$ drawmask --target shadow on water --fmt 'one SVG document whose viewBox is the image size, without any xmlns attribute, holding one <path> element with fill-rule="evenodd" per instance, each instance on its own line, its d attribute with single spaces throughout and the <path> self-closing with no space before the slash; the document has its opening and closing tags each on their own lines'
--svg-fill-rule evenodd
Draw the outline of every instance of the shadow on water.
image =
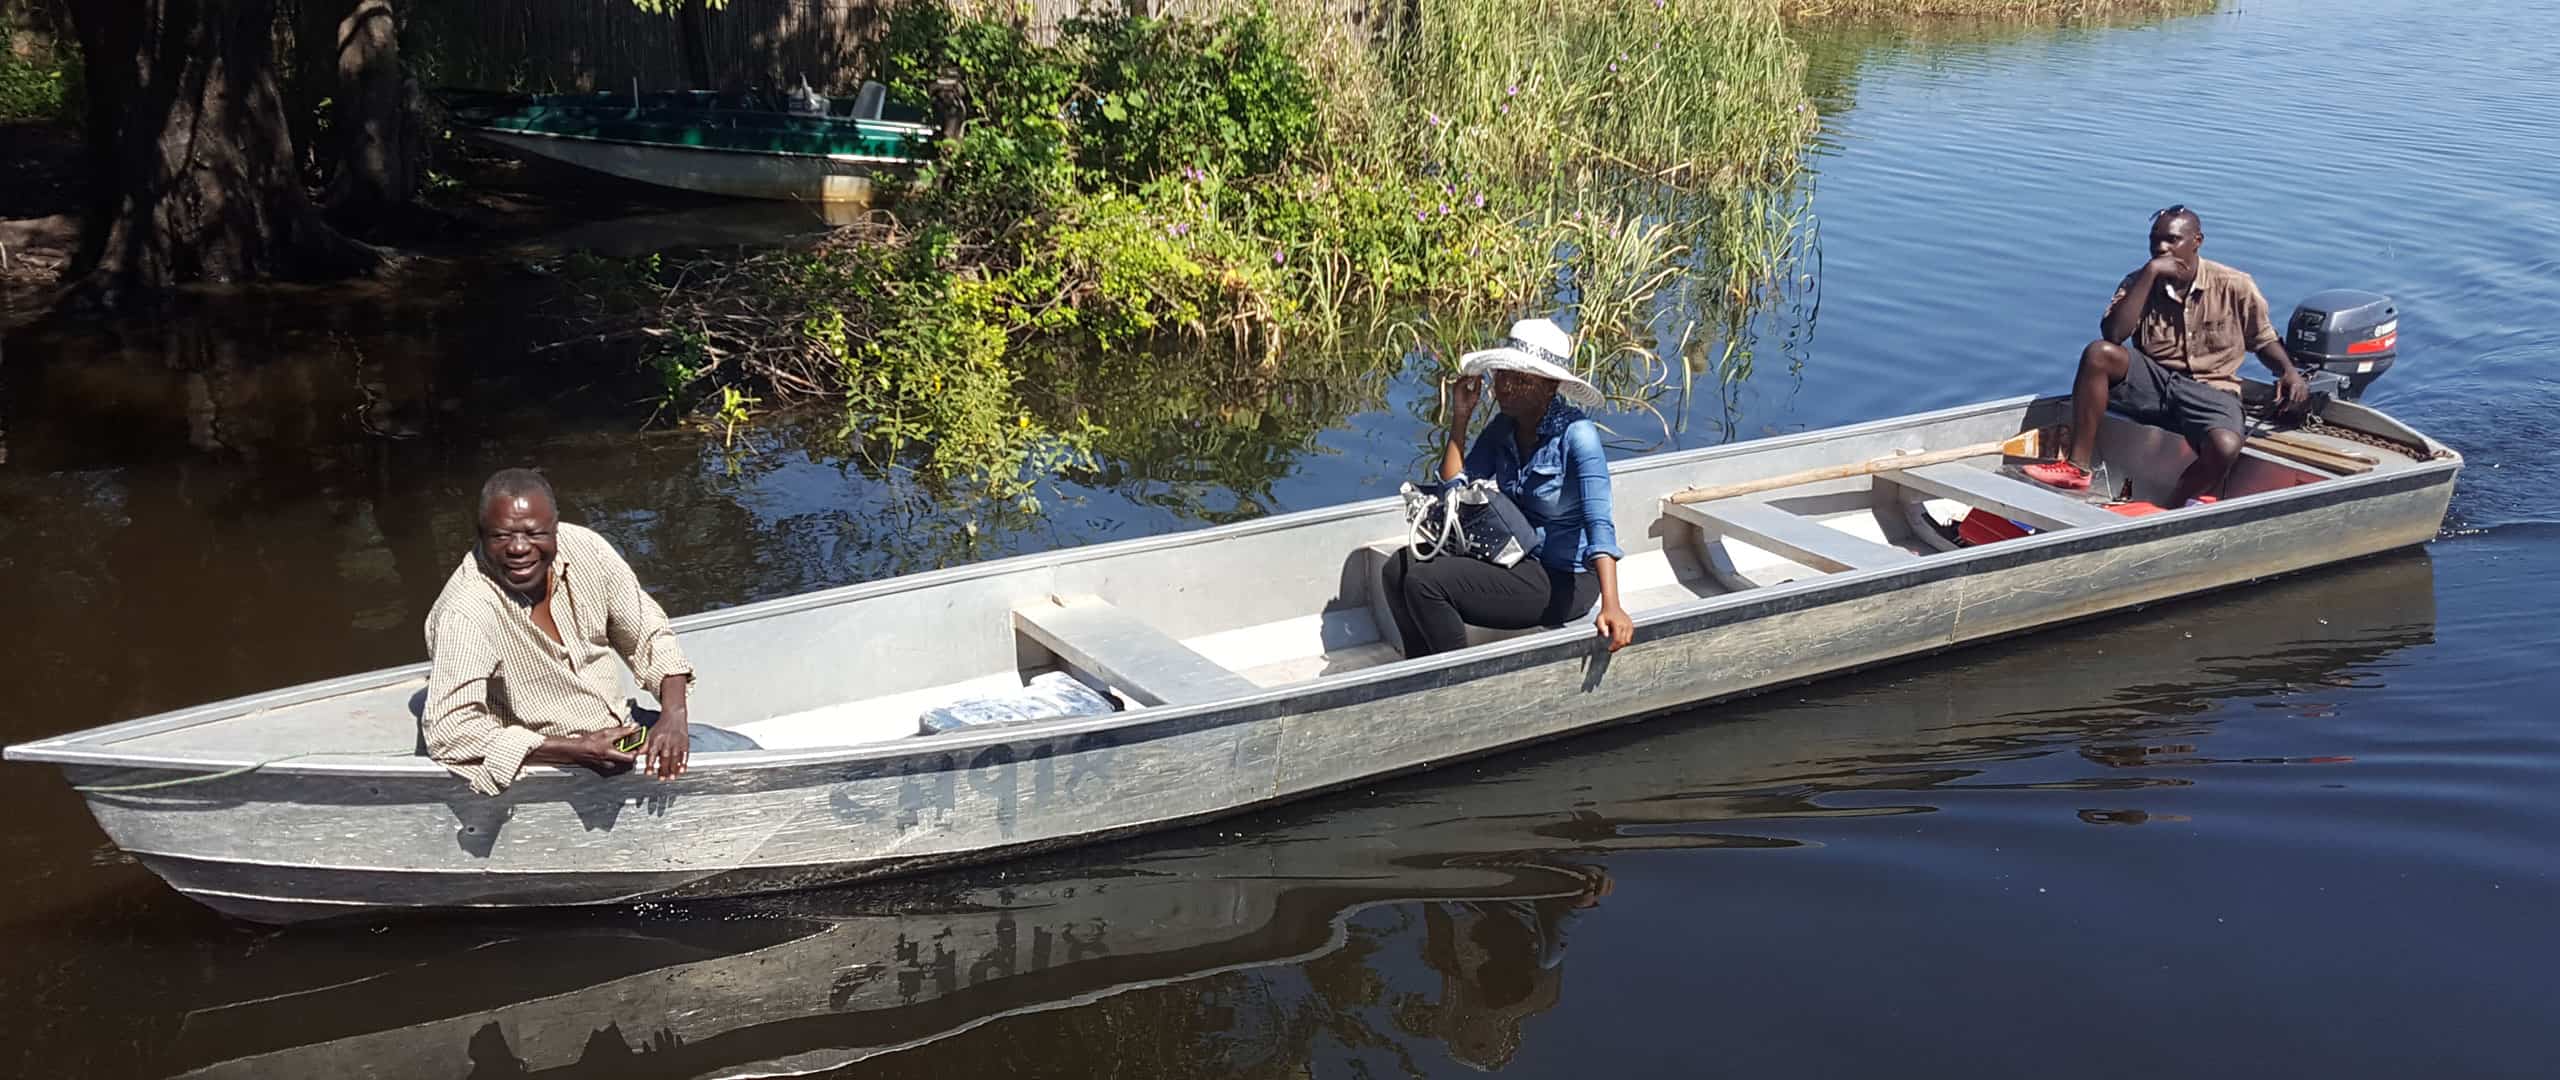
<svg viewBox="0 0 2560 1080">
<path fill-rule="evenodd" d="M 1297 1075 L 1335 1047 L 1383 1048 L 1409 1073 L 1440 1054 L 1483 1070 L 1510 1063 L 1539 1016 L 1564 1000 L 1572 928 L 1616 918 L 1614 858 L 1662 849 L 1748 853 L 1816 843 L 1815 830 L 1936 812 L 1945 800 L 2003 788 L 1986 775 L 2019 760 L 2080 761 L 2078 778 L 2019 785 L 2083 805 L 2076 820 L 2115 827 L 2153 821 L 2145 793 L 2181 785 L 2143 767 L 2195 762 L 2215 706 L 2327 687 L 2379 687 L 2391 653 L 2433 641 L 2435 580 L 2428 556 L 2409 552 L 2274 584 L 2236 598 L 2176 604 L 2056 632 L 2061 648 L 2099 650 L 2109 659 L 2056 678 L 2049 641 L 2003 643 L 1835 682 L 1794 701 L 1753 701 L 1482 762 L 1462 777 L 1424 776 L 1231 823 L 1018 864 L 863 888 L 585 917 L 416 927 L 379 937 L 356 931 L 276 931 L 225 962 L 178 1026 L 166 1062 L 192 1076 L 339 1075 L 361 1066 L 374 1076 L 786 1076 L 847 1066 L 930 1075 L 1036 1072 L 1107 1059 L 1131 1075 Z M 982 1038 L 947 1038 L 995 1023 Z"/>
</svg>

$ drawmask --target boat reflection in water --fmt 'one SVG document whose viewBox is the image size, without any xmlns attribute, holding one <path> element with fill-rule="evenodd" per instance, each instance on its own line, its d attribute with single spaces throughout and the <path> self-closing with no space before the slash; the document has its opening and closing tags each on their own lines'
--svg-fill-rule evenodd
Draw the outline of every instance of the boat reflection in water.
<svg viewBox="0 0 2560 1080">
<path fill-rule="evenodd" d="M 173 1065 L 193 1076 L 774 1076 L 837 1068 L 1045 1010 L 1093 1009 L 1084 1037 L 1041 1040 L 1049 1055 L 1086 1040 L 1136 1074 L 1294 1072 L 1319 1045 L 1364 1047 L 1412 1062 L 1443 1054 L 1484 1070 L 1508 1064 L 1535 1016 L 1563 999 L 1567 939 L 1577 920 L 1609 918 L 1610 854 L 1634 849 L 1784 848 L 1808 818 L 1928 812 L 1931 793 L 2023 755 L 2077 754 L 2103 768 L 2198 757 L 2216 704 L 2378 680 L 2377 659 L 2434 637 L 2432 566 L 2423 552 L 2392 555 L 2214 600 L 2178 604 L 1826 684 L 1808 700 L 1754 702 L 1490 760 L 1460 779 L 1441 773 L 1200 829 L 990 869 L 864 887 L 625 913 L 619 926 L 589 914 L 362 931 L 282 931 L 221 978 L 232 1000 L 193 1011 L 179 1032 Z M 2083 821 L 2114 827 L 2149 819 L 2139 806 L 2077 811 Z M 2083 787 L 2139 800 L 2143 788 L 2098 778 Z M 1005 1039 L 963 1055 L 1005 1058 Z M 2092 662 L 2057 665 L 2057 649 Z"/>
</svg>

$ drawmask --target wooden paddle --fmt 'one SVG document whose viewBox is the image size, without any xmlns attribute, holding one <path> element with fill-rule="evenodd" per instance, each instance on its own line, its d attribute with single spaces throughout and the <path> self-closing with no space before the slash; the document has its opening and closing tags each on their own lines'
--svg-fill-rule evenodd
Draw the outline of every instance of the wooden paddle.
<svg viewBox="0 0 2560 1080">
<path fill-rule="evenodd" d="M 1823 481 L 1945 463 L 1997 453 L 2012 457 L 2043 459 L 2049 456 L 2046 447 L 2060 447 L 2066 428 L 2054 427 L 2029 430 L 2005 440 L 1927 452 L 1903 451 L 1861 462 L 1815 468 L 1782 475 L 1718 485 L 1682 489 L 1667 497 L 1671 503 L 1686 504 L 1722 499 Z"/>
</svg>

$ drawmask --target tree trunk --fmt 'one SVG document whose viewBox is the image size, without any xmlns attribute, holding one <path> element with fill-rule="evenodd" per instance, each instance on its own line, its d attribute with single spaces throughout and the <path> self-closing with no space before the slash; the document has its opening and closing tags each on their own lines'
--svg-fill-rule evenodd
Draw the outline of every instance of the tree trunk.
<svg viewBox="0 0 2560 1080">
<path fill-rule="evenodd" d="M 706 91 L 717 89 L 713 84 L 707 49 L 706 32 L 704 22 L 705 0 L 685 0 L 675 12 L 684 63 L 692 89 Z"/>
<path fill-rule="evenodd" d="M 86 0 L 72 5 L 73 21 L 84 51 L 96 195 L 77 256 L 65 275 L 66 301 L 114 304 L 137 294 L 192 281 L 244 281 L 278 277 L 323 278 L 367 272 L 382 265 L 382 253 L 341 235 L 322 220 L 298 176 L 273 64 L 274 0 Z"/>
<path fill-rule="evenodd" d="M 324 202 L 333 220 L 345 228 L 367 229 L 409 206 L 420 188 L 427 143 L 415 103 L 416 89 L 406 76 L 399 53 L 396 16 L 391 0 L 340 0 L 330 8 L 345 12 L 328 30 L 328 40 L 305 43 L 304 48 L 327 48 L 330 54 L 331 142 L 326 159 L 331 171 Z"/>
</svg>

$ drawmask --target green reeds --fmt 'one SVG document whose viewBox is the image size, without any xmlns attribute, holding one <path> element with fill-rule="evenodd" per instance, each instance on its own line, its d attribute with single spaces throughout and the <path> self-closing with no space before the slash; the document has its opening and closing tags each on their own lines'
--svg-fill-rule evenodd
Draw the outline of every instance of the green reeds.
<svg viewBox="0 0 2560 1080">
<path fill-rule="evenodd" d="M 1784 13 L 1789 19 L 1926 17 L 2035 18 L 2085 18 L 2115 16 L 2155 16 L 2201 14 L 2216 9 L 2219 0 L 1784 0 Z"/>
<path fill-rule="evenodd" d="M 1390 28 L 1375 53 L 1395 94 L 1356 132 L 1336 140 L 1337 155 L 1420 163 L 1465 212 L 1481 209 L 1513 234 L 1507 244 L 1479 232 L 1468 237 L 1468 259 L 1509 258 L 1520 271 L 1480 288 L 1436 290 L 1434 317 L 1417 338 L 1487 336 L 1510 315 L 1557 312 L 1576 328 L 1585 376 L 1632 408 L 1687 389 L 1694 373 L 1747 376 L 1749 315 L 1783 288 L 1810 234 L 1802 208 L 1800 156 L 1818 121 L 1803 89 L 1801 54 L 1787 37 L 1775 0 L 1418 0 L 1413 21 Z"/>
</svg>

